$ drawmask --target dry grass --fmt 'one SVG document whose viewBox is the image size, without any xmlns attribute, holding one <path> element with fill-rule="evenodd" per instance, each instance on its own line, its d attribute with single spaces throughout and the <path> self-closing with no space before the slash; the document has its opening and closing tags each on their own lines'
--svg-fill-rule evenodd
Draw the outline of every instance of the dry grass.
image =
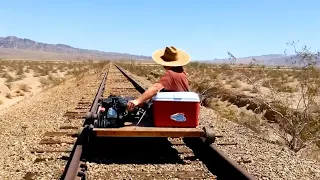
<svg viewBox="0 0 320 180">
<path fill-rule="evenodd" d="M 291 68 L 283 69 L 279 67 L 273 69 L 253 64 L 246 66 L 239 66 L 231 63 L 220 65 L 216 65 L 196 62 L 192 62 L 185 67 L 192 90 L 198 93 L 201 98 L 201 104 L 217 111 L 221 116 L 247 126 L 259 133 L 261 125 L 268 126 L 267 122 L 278 123 L 280 127 L 275 130 L 285 141 L 285 142 L 293 151 L 298 151 L 309 143 L 318 143 L 320 146 L 320 123 L 318 119 L 320 118 L 319 98 L 320 76 L 320 70 L 316 68 L 309 66 L 298 68 Z M 129 63 L 118 63 L 125 69 L 137 75 L 146 77 L 152 82 L 156 82 L 164 72 L 164 68 L 160 66 L 149 66 L 134 62 Z M 305 57 L 315 55 L 305 50 L 296 53 L 298 57 L 303 57 L 302 60 L 308 59 Z"/>
<path fill-rule="evenodd" d="M 6 93 L 5 97 L 9 99 L 12 99 L 12 97 L 11 93 Z"/>
<path fill-rule="evenodd" d="M 0 81 L 0 85 L 5 89 L 1 89 L 0 94 L 0 98 L 3 102 L 0 109 L 11 105 L 15 103 L 20 100 L 22 96 L 29 94 L 34 94 L 40 92 L 41 90 L 51 88 L 65 82 L 70 78 L 74 78 L 79 79 L 83 77 L 88 73 L 96 73 L 101 72 L 103 67 L 110 62 L 108 61 L 101 61 L 97 62 L 89 61 L 37 61 L 15 60 L 0 60 Z"/>
<path fill-rule="evenodd" d="M 25 96 L 25 92 L 21 90 L 16 90 L 15 92 L 17 96 Z"/>
<path fill-rule="evenodd" d="M 8 73 L 6 73 L 6 75 L 5 73 L 3 77 L 7 80 L 5 82 L 9 83 L 14 81 L 15 80 L 13 76 Z"/>
<path fill-rule="evenodd" d="M 30 90 L 29 91 L 30 87 L 26 84 L 20 84 L 19 87 L 19 89 L 25 92 L 29 92 Z"/>
</svg>

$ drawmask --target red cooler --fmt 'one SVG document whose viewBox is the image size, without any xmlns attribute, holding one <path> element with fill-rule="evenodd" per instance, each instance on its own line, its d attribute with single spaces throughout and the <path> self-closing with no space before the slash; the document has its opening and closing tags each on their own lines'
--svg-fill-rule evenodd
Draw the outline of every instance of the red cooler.
<svg viewBox="0 0 320 180">
<path fill-rule="evenodd" d="M 200 105 L 200 100 L 198 95 L 194 92 L 159 92 L 154 98 L 153 105 L 153 109 L 154 127 L 175 127 L 190 128 L 194 128 L 198 126 L 199 119 Z"/>
</svg>

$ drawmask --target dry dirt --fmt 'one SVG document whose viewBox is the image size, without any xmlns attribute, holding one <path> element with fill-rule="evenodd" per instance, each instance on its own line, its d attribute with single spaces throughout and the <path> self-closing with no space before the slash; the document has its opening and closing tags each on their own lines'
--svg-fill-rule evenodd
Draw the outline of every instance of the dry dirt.
<svg viewBox="0 0 320 180">
<path fill-rule="evenodd" d="M 2 103 L 0 106 L 0 111 L 1 111 L 8 108 L 18 102 L 26 98 L 34 95 L 40 92 L 43 88 L 40 82 L 39 77 L 35 77 L 34 78 L 33 73 L 26 73 L 25 75 L 26 77 L 20 80 L 15 81 L 11 82 L 9 86 L 5 83 L 6 79 L 4 78 L 0 78 L 0 101 L 2 101 Z M 64 74 L 60 77 L 65 78 Z"/>
<path fill-rule="evenodd" d="M 220 99 L 215 99 L 216 104 L 216 108 L 211 108 L 201 107 L 200 120 L 200 126 L 208 125 L 214 127 L 216 133 L 223 136 L 223 138 L 218 138 L 217 143 L 221 142 L 225 143 L 236 143 L 236 145 L 223 146 L 219 146 L 220 149 L 234 160 L 236 161 L 250 173 L 259 179 L 320 179 L 320 161 L 319 148 L 313 145 L 311 145 L 303 149 L 296 153 L 291 150 L 282 144 L 283 140 L 276 135 L 272 127 L 277 125 L 261 126 L 265 123 L 260 116 L 244 108 L 240 108 Z M 146 72 L 137 68 L 134 74 L 130 73 L 133 77 L 142 83 L 147 87 L 151 84 L 150 80 L 155 83 L 161 71 L 162 70 L 155 70 L 152 66 L 153 70 L 149 68 Z M 229 121 L 241 114 L 240 118 L 248 124 L 242 125 L 231 121 Z M 260 127 L 255 131 L 255 127 Z M 138 72 L 140 76 L 137 76 Z"/>
<path fill-rule="evenodd" d="M 28 168 L 32 162 L 34 157 L 30 153 L 30 149 L 40 140 L 41 136 L 45 131 L 55 129 L 64 121 L 61 117 L 64 112 L 73 108 L 81 96 L 83 89 L 77 87 L 77 81 L 67 81 L 67 83 L 63 83 L 48 90 L 36 93 L 33 97 L 22 100 L 2 113 L 0 120 L 0 124 L 2 128 L 0 135 L 2 142 L 0 146 L 2 154 L 0 161 L 1 166 L 0 175 L 0 179 L 20 179 Z M 295 153 L 286 147 L 279 145 L 273 140 L 266 140 L 265 135 L 257 133 L 246 127 L 230 121 L 221 115 L 219 111 L 201 107 L 200 126 L 208 125 L 213 126 L 218 135 L 223 135 L 223 138 L 219 138 L 216 142 L 229 142 L 236 143 L 236 145 L 223 146 L 219 146 L 220 149 L 236 161 L 250 173 L 259 179 L 320 179 L 320 163 L 316 156 L 312 152 L 317 148 L 311 147 Z M 150 84 L 148 78 L 131 75 L 147 88 Z"/>
<path fill-rule="evenodd" d="M 0 132 L 0 137 L 1 141 L 0 148 L 2 155 L 0 159 L 0 179 L 21 179 L 29 170 L 34 168 L 32 164 L 37 156 L 31 153 L 31 150 L 36 147 L 45 132 L 50 131 L 56 131 L 65 120 L 65 117 L 61 116 L 67 111 L 73 110 L 76 107 L 77 103 L 85 93 L 91 92 L 92 89 L 85 88 L 85 84 L 82 83 L 81 76 L 71 76 L 62 83 L 54 86 L 48 86 L 44 89 L 37 87 L 37 81 L 28 85 L 34 88 L 33 94 L 30 93 L 28 98 L 19 99 L 19 103 L 10 106 L 10 108 L 2 109 L 0 120 L 1 131 Z M 94 71 L 86 72 L 84 79 L 92 78 L 90 81 L 98 79 L 99 74 L 95 75 L 94 73 L 99 71 Z M 54 170 L 63 170 L 64 166 L 58 167 L 45 167 L 45 168 Z M 22 80 L 24 83 L 29 80 L 32 81 L 33 77 L 27 78 Z M 50 179 L 50 174 L 46 174 L 44 179 Z"/>
<path fill-rule="evenodd" d="M 20 101 L 29 97 L 33 96 L 38 93 L 42 91 L 60 84 L 66 80 L 80 75 L 84 72 L 93 67 L 92 63 L 87 62 L 65 61 L 52 61 L 48 62 L 38 61 L 18 61 L 0 60 L 0 113 L 11 107 Z"/>
<path fill-rule="evenodd" d="M 320 77 L 320 71 L 316 69 L 304 77 L 306 73 L 300 69 L 277 69 L 265 67 L 266 68 L 258 67 L 254 68 L 244 67 L 238 67 L 226 66 L 228 67 L 199 63 L 191 63 L 185 67 L 191 85 L 191 89 L 202 95 L 203 105 L 219 111 L 220 115 L 230 120 L 241 121 L 245 121 L 241 119 L 250 119 L 246 123 L 253 128 L 259 129 L 259 126 L 266 121 L 272 122 L 277 121 L 275 114 L 265 103 L 265 102 L 282 108 L 275 108 L 291 120 L 290 113 L 286 114 L 283 111 L 298 109 L 301 112 L 306 109 L 306 115 L 315 116 L 320 116 L 320 104 L 319 97 Z M 132 62 L 132 63 L 121 64 L 123 67 L 137 75 L 145 77 L 152 82 L 156 82 L 164 72 L 164 68 L 160 66 L 153 66 L 141 65 L 141 63 Z M 320 130 L 320 124 L 315 120 L 318 118 L 313 118 L 309 123 L 305 133 L 312 131 L 317 128 Z M 301 83 L 309 84 L 309 93 L 302 97 Z M 312 99 L 314 97 L 314 104 L 307 106 L 308 98 Z M 302 78 L 308 79 L 305 83 L 298 80 Z M 300 98 L 305 96 L 305 101 Z M 314 128 L 312 124 L 316 124 Z M 267 126 L 274 126 L 269 124 Z"/>
</svg>

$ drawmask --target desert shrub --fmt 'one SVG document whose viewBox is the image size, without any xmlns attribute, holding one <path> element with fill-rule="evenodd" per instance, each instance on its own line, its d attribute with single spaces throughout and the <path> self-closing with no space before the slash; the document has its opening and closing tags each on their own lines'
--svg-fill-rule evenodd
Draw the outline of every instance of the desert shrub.
<svg viewBox="0 0 320 180">
<path fill-rule="evenodd" d="M 261 111 L 266 111 L 266 118 L 279 124 L 278 134 L 284 139 L 289 147 L 294 151 L 298 151 L 309 143 L 320 142 L 320 124 L 319 119 L 320 109 L 317 100 L 319 95 L 320 75 L 320 70 L 316 67 L 319 56 L 320 57 L 319 53 L 310 52 L 307 47 L 303 47 L 301 51 L 297 51 L 294 44 L 288 44 L 293 46 L 295 51 L 294 59 L 296 59 L 294 63 L 294 68 L 267 68 L 258 64 L 260 62 L 255 59 L 248 67 L 242 66 L 235 66 L 235 62 L 236 58 L 230 53 L 230 61 L 222 65 L 214 65 L 206 63 L 192 62 L 185 67 L 192 90 L 200 94 L 201 100 L 201 104 L 207 106 L 212 105 L 212 99 L 227 93 L 224 83 L 229 84 L 234 87 L 239 87 L 232 82 L 235 80 L 245 82 L 251 87 L 246 90 L 251 90 L 259 104 Z M 134 62 L 128 63 L 121 63 L 120 66 L 134 74 L 141 76 L 148 77 L 148 79 L 156 80 L 161 75 L 159 66 L 142 66 L 138 63 Z M 233 114 L 229 112 L 224 112 L 225 116 L 234 119 Z M 296 97 L 299 101 L 293 101 Z"/>
<path fill-rule="evenodd" d="M 299 88 L 294 88 L 286 85 L 289 75 L 280 70 L 276 71 L 272 71 L 268 70 L 263 72 L 266 78 L 272 78 L 262 83 L 262 85 L 271 89 L 269 94 L 262 93 L 259 86 L 255 85 L 258 94 L 266 107 L 268 107 L 268 110 L 274 113 L 274 117 L 280 126 L 278 133 L 285 139 L 287 144 L 292 150 L 297 151 L 306 146 L 308 143 L 319 142 L 320 136 L 320 121 L 319 123 L 320 114 L 314 112 L 319 110 L 319 105 L 316 100 L 319 94 L 318 78 L 319 70 L 316 66 L 318 63 L 318 58 L 320 54 L 311 52 L 307 47 L 303 47 L 301 51 L 297 51 L 294 43 L 291 44 L 297 54 L 293 57 L 297 60 L 293 63 L 301 68 L 292 73 L 296 79 L 297 78 Z M 254 85 L 254 80 L 243 73 L 241 75 Z M 293 96 L 298 96 L 291 93 L 296 92 L 300 94 L 298 102 L 293 101 Z M 231 63 L 235 61 L 235 57 L 231 55 L 230 56 Z"/>
<path fill-rule="evenodd" d="M 25 94 L 25 92 L 21 90 L 17 90 L 15 91 L 18 97 L 19 96 L 24 96 Z"/>
<path fill-rule="evenodd" d="M 12 97 L 11 93 L 7 93 L 5 96 L 6 98 L 11 99 Z"/>
<path fill-rule="evenodd" d="M 15 80 L 14 77 L 7 73 L 6 75 L 5 73 L 6 82 L 5 80 L 6 83 L 13 82 Z"/>
<path fill-rule="evenodd" d="M 25 92 L 29 92 L 30 91 L 30 87 L 26 84 L 19 84 L 19 89 Z"/>
</svg>

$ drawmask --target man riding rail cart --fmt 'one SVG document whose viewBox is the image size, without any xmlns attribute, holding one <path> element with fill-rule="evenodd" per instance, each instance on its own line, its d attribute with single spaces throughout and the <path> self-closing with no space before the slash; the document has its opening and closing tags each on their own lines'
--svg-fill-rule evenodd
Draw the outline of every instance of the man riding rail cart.
<svg viewBox="0 0 320 180">
<path fill-rule="evenodd" d="M 182 50 L 172 46 L 155 51 L 152 57 L 155 62 L 163 66 L 166 70 L 164 74 L 159 81 L 147 89 L 141 96 L 136 98 L 115 96 L 110 96 L 102 100 L 96 116 L 91 113 L 87 113 L 87 120 L 93 121 L 93 132 L 95 136 L 102 137 L 201 137 L 205 142 L 209 144 L 214 142 L 215 138 L 213 131 L 208 128 L 201 129 L 197 128 L 199 124 L 200 100 L 197 93 L 189 91 L 189 84 L 183 66 L 190 62 L 190 58 L 188 54 Z"/>
</svg>

